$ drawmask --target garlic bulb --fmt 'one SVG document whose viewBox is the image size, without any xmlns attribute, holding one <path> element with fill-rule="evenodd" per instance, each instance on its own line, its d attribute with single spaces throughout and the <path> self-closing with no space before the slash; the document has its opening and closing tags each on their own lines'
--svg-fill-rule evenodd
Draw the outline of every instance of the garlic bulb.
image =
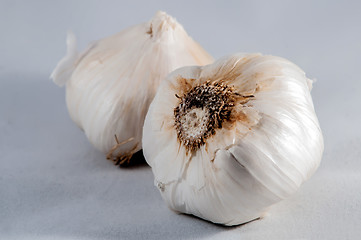
<svg viewBox="0 0 361 240">
<path fill-rule="evenodd" d="M 160 82 L 170 72 L 177 68 L 187 65 L 203 65 L 211 63 L 213 59 L 201 46 L 189 37 L 183 28 L 175 19 L 163 12 L 158 12 L 149 22 L 131 27 L 113 36 L 101 40 L 90 46 L 91 47 L 80 56 L 76 51 L 76 41 L 73 35 L 69 34 L 67 39 L 68 51 L 66 56 L 58 64 L 51 76 L 58 85 L 66 84 L 66 102 L 71 118 L 85 133 L 89 140 L 97 149 L 108 154 L 108 158 L 113 158 L 118 164 L 129 160 L 133 153 L 141 149 L 142 128 L 149 105 L 154 96 Z"/>
<path fill-rule="evenodd" d="M 282 58 L 257 54 L 236 54 L 221 59 L 212 64 L 202 67 L 184 67 L 173 72 L 161 84 L 147 114 L 143 130 L 143 153 L 155 176 L 155 183 L 164 199 L 171 209 L 196 216 L 219 224 L 232 225 L 244 223 L 261 217 L 269 207 L 292 194 L 313 174 L 319 165 L 323 151 L 323 139 L 310 94 L 311 81 L 305 77 L 304 72 L 294 64 Z"/>
</svg>

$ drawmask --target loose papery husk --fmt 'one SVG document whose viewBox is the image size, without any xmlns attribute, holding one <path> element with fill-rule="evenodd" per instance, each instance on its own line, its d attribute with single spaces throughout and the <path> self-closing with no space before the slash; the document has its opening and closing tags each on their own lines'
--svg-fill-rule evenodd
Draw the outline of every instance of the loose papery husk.
<svg viewBox="0 0 361 240">
<path fill-rule="evenodd" d="M 143 130 L 143 152 L 148 163 L 152 168 L 155 184 L 168 206 L 175 211 L 194 215 L 212 222 L 227 225 L 235 225 L 248 222 L 263 216 L 271 206 L 295 193 L 304 181 L 310 178 L 320 164 L 324 147 L 322 134 L 314 108 L 310 92 L 312 83 L 298 66 L 283 58 L 258 54 L 239 53 L 222 58 L 210 65 L 179 68 L 170 74 L 161 84 L 147 114 Z M 228 86 L 232 95 L 244 97 L 240 100 L 232 100 L 233 107 L 230 117 L 216 128 L 214 134 L 207 137 L 204 144 L 187 146 L 192 142 L 186 141 L 178 136 L 184 136 L 177 127 L 177 106 L 181 108 L 190 91 L 202 85 L 206 92 L 210 85 L 216 90 L 220 84 Z M 181 123 L 186 124 L 188 120 L 204 131 L 203 119 L 194 119 L 195 116 L 206 116 L 202 112 L 207 112 L 207 106 L 199 108 L 189 108 L 196 114 Z"/>
<path fill-rule="evenodd" d="M 183 28 L 175 19 L 160 10 L 149 22 L 134 26 L 114 35 L 95 42 L 83 54 L 78 54 L 76 47 L 76 39 L 72 33 L 68 33 L 67 44 L 68 48 L 66 56 L 60 61 L 50 77 L 60 86 L 66 85 L 66 102 L 71 118 L 85 133 L 90 142 L 99 150 L 105 153 L 107 157 L 114 160 L 117 165 L 128 162 L 133 154 L 141 149 L 142 129 L 146 113 L 160 83 L 168 73 L 180 67 L 188 65 L 204 65 L 213 62 L 213 58 L 197 43 L 189 37 Z"/>
</svg>

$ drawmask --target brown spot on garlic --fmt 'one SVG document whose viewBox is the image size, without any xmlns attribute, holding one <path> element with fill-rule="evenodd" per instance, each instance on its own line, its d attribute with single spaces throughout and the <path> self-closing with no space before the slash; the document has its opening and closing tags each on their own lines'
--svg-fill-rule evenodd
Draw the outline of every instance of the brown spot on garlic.
<svg viewBox="0 0 361 240">
<path fill-rule="evenodd" d="M 178 82 L 178 86 L 173 86 L 174 90 L 179 91 L 180 91 L 180 95 L 184 95 L 188 92 L 193 88 L 193 86 L 192 82 L 196 81 L 194 80 L 196 79 L 185 79 L 187 78 L 178 77 L 177 82 Z"/>
<path fill-rule="evenodd" d="M 217 82 L 212 82 L 208 81 L 191 89 L 189 81 L 194 81 L 194 79 L 179 79 L 178 81 L 183 91 L 182 97 L 176 94 L 176 97 L 180 99 L 178 106 L 174 108 L 174 125 L 177 132 L 178 141 L 185 146 L 187 153 L 190 153 L 198 150 L 202 145 L 206 144 L 207 139 L 216 134 L 216 130 L 223 127 L 230 128 L 235 121 L 241 121 L 248 122 L 247 116 L 244 113 L 235 111 L 234 106 L 247 103 L 254 95 L 244 96 L 236 92 L 233 86 L 228 86 L 221 81 Z"/>
<path fill-rule="evenodd" d="M 146 33 L 150 35 L 151 39 L 153 36 L 153 28 L 151 23 L 149 29 Z"/>
</svg>

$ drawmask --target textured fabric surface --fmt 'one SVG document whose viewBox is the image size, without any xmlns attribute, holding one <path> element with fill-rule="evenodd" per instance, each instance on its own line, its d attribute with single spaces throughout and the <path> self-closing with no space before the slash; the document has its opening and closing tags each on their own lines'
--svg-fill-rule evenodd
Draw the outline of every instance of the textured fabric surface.
<svg viewBox="0 0 361 240">
<path fill-rule="evenodd" d="M 179 1 L 173 3 L 164 1 L 127 3 L 116 1 L 2 1 L 0 11 L 0 239 L 276 239 L 358 239 L 361 234 L 361 160 L 361 70 L 361 27 L 360 2 L 324 1 L 270 1 L 206 2 Z M 175 213 L 168 209 L 154 185 L 152 171 L 145 163 L 129 168 L 117 168 L 89 144 L 84 134 L 69 118 L 65 104 L 64 89 L 56 86 L 47 78 L 58 61 L 65 53 L 65 34 L 67 29 L 72 29 L 78 37 L 80 48 L 84 48 L 88 42 L 114 33 L 128 26 L 147 21 L 160 9 L 175 17 L 184 26 L 188 33 L 216 58 L 238 51 L 263 53 L 282 56 L 296 63 L 306 72 L 308 77 L 317 79 L 312 92 L 313 99 L 325 140 L 325 152 L 320 168 L 312 178 L 292 197 L 274 206 L 265 218 L 245 225 L 234 227 L 224 227 L 212 224 L 194 217 Z"/>
</svg>

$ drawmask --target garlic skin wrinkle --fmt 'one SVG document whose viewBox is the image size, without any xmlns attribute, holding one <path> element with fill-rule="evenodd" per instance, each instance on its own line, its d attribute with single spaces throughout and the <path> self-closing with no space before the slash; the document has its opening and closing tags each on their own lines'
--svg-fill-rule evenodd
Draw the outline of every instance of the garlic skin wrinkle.
<svg viewBox="0 0 361 240">
<path fill-rule="evenodd" d="M 117 163 L 120 164 L 129 160 L 133 153 L 141 149 L 142 128 L 148 108 L 155 94 L 159 84 L 170 72 L 180 67 L 188 65 L 204 65 L 213 62 L 213 58 L 197 43 L 188 36 L 184 29 L 175 19 L 160 10 L 149 22 L 131 27 L 113 36 L 100 40 L 92 45 L 82 54 L 78 54 L 76 48 L 76 39 L 72 33 L 68 33 L 67 44 L 68 48 L 66 56 L 61 60 L 53 72 L 51 77 L 58 86 L 66 85 L 66 101 L 69 113 L 72 119 L 85 133 L 90 142 L 98 149 L 105 153 Z"/>
<path fill-rule="evenodd" d="M 155 176 L 155 184 L 169 207 L 176 211 L 194 215 L 212 222 L 227 225 L 237 225 L 262 217 L 270 206 L 290 196 L 314 173 L 321 161 L 324 146 L 323 139 L 310 94 L 311 82 L 299 67 L 287 60 L 279 57 L 240 53 L 223 58 L 210 65 L 181 68 L 171 73 L 161 84 L 147 114 L 143 130 L 143 153 Z"/>
</svg>

